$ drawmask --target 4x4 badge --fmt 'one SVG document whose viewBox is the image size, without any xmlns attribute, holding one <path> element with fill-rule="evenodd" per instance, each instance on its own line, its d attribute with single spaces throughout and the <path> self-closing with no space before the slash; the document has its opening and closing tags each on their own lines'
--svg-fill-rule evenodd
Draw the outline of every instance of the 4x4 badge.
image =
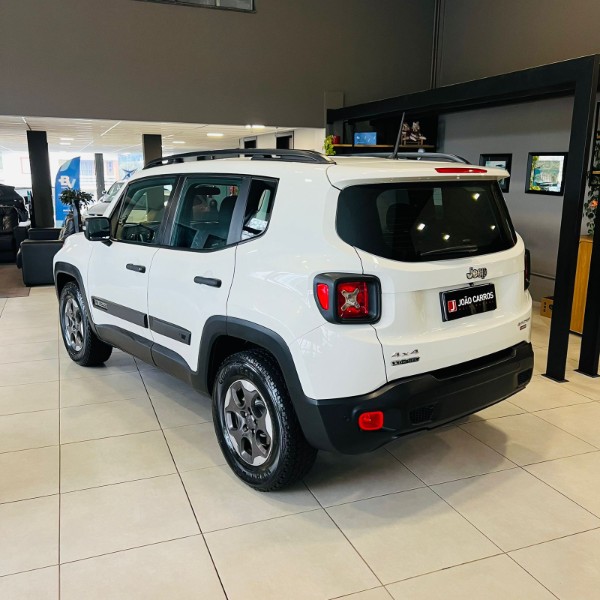
<svg viewBox="0 0 600 600">
<path fill-rule="evenodd" d="M 471 266 L 469 272 L 467 272 L 466 276 L 469 280 L 478 278 L 485 279 L 487 275 L 488 271 L 487 268 L 481 268 L 477 269 L 472 267 Z"/>
</svg>

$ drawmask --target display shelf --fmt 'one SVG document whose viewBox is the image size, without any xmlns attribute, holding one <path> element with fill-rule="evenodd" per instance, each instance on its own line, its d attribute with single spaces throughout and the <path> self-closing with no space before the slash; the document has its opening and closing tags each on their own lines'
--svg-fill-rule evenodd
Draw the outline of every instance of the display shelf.
<svg viewBox="0 0 600 600">
<path fill-rule="evenodd" d="M 368 145 L 338 144 L 333 144 L 333 148 L 347 148 L 362 149 L 366 148 L 375 149 L 392 149 L 395 147 L 392 145 Z M 430 150 L 435 149 L 435 145 L 400 145 L 398 149 L 405 150 L 414 150 L 416 151 L 420 149 Z"/>
</svg>

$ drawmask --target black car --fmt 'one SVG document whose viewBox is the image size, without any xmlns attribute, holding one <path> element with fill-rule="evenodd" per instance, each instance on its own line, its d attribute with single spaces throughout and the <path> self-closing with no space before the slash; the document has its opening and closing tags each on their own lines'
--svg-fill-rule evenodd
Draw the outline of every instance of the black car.
<svg viewBox="0 0 600 600">
<path fill-rule="evenodd" d="M 2 184 L 0 184 L 0 206 L 4 206 L 15 207 L 19 216 L 19 221 L 23 222 L 29 220 L 29 215 L 25 205 L 24 199 L 15 191 L 15 187 Z"/>
</svg>

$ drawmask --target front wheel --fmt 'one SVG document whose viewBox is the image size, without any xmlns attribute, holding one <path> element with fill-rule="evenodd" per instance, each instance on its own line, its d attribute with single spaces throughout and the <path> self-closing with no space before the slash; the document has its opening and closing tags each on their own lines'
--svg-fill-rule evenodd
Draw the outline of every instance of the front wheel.
<svg viewBox="0 0 600 600">
<path fill-rule="evenodd" d="M 65 285 L 60 294 L 59 309 L 61 332 L 65 347 L 71 359 L 82 366 L 94 366 L 102 364 L 108 360 L 112 352 L 112 347 L 99 339 L 91 328 L 91 319 L 88 313 L 86 303 L 78 286 L 75 282 L 70 282 Z"/>
<path fill-rule="evenodd" d="M 216 434 L 224 456 L 234 473 L 248 485 L 260 491 L 273 491 L 290 485 L 304 476 L 314 463 L 316 452 L 308 443 L 303 434 L 282 375 L 277 364 L 269 354 L 260 350 L 251 350 L 234 354 L 223 362 L 219 369 L 213 391 L 213 418 Z"/>
</svg>

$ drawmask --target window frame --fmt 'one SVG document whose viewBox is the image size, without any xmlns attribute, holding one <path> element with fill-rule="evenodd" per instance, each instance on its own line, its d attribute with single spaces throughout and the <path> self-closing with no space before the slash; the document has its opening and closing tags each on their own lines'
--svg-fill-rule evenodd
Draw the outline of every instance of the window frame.
<svg viewBox="0 0 600 600">
<path fill-rule="evenodd" d="M 244 215 L 252 176 L 232 173 L 189 173 L 179 175 L 180 180 L 177 191 L 177 198 L 170 205 L 170 210 L 166 213 L 165 217 L 169 225 L 165 228 L 162 247 L 173 250 L 203 253 L 216 252 L 237 245 L 240 241 Z M 237 201 L 232 215 L 226 245 L 216 248 L 193 248 L 177 247 L 172 245 L 173 233 L 176 223 L 176 219 L 180 206 L 185 200 L 185 195 L 182 193 L 188 180 L 200 178 L 208 182 L 212 180 L 235 179 L 240 181 Z"/>
<path fill-rule="evenodd" d="M 111 233 L 110 239 L 112 242 L 136 245 L 153 248 L 158 248 L 163 246 L 165 231 L 170 214 L 170 209 L 179 193 L 181 184 L 180 177 L 178 174 L 164 174 L 162 175 L 154 175 L 147 177 L 136 179 L 130 182 L 120 190 L 120 195 L 114 210 L 109 217 Z M 156 238 L 156 243 L 146 243 L 134 240 L 126 240 L 116 238 L 116 230 L 123 211 L 125 200 L 131 187 L 140 183 L 152 182 L 152 180 L 163 180 L 167 178 L 174 178 L 173 185 L 161 223 L 157 231 Z"/>
</svg>

